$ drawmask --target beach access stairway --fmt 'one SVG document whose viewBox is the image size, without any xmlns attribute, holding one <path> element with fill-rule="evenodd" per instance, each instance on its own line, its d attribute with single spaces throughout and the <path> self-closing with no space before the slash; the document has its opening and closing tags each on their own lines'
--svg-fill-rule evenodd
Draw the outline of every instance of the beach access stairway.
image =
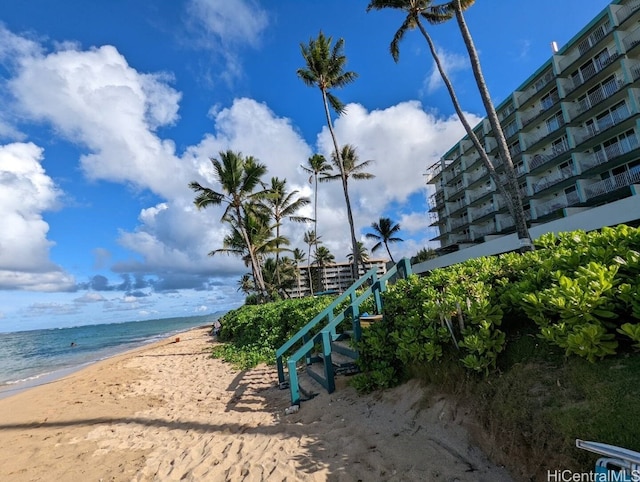
<svg viewBox="0 0 640 482">
<path fill-rule="evenodd" d="M 398 278 L 405 278 L 412 273 L 410 261 L 405 258 L 400 261 L 379 278 L 375 267 L 371 269 L 339 296 L 325 309 L 310 321 L 275 352 L 280 389 L 290 388 L 291 406 L 298 406 L 302 400 L 301 393 L 307 398 L 313 395 L 301 389 L 298 373 L 298 369 L 306 370 L 307 374 L 316 381 L 330 393 L 335 392 L 335 376 L 339 374 L 349 374 L 359 371 L 355 363 L 359 354 L 352 344 L 361 340 L 362 332 L 361 305 L 372 296 L 377 315 L 369 318 L 376 319 L 381 318 L 382 310 L 382 300 L 381 293 L 387 289 L 387 284 Z M 351 326 L 339 333 L 337 327 L 346 320 L 351 320 Z"/>
</svg>

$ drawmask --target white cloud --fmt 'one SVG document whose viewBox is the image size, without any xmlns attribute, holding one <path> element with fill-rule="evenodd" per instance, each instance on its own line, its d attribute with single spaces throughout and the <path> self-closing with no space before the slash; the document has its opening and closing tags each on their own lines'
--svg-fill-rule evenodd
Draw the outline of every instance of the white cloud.
<svg viewBox="0 0 640 482">
<path fill-rule="evenodd" d="M 262 35 L 269 23 L 267 12 L 254 0 L 190 0 L 186 6 L 187 14 L 187 24 L 192 35 L 188 41 L 190 46 L 208 50 L 216 58 L 220 59 L 225 64 L 224 69 L 217 70 L 215 75 L 221 78 L 229 84 L 242 75 L 242 63 L 238 54 L 239 50 L 246 45 L 255 48 L 259 46 Z"/>
<path fill-rule="evenodd" d="M 130 183 L 142 188 L 147 188 L 164 196 L 171 196 L 184 189 L 186 176 L 175 155 L 175 147 L 172 141 L 159 139 L 153 129 L 176 122 L 180 95 L 166 81 L 170 78 L 165 74 L 143 74 L 130 67 L 124 57 L 111 45 L 85 51 L 70 49 L 44 55 L 32 52 L 21 57 L 15 76 L 7 84 L 18 106 L 25 116 L 50 123 L 60 136 L 86 146 L 90 152 L 81 157 L 81 165 L 88 178 Z"/>
<path fill-rule="evenodd" d="M 53 181 L 45 172 L 40 163 L 42 159 L 42 149 L 31 143 L 15 143 L 0 146 L 0 289 L 21 289 L 47 291 L 68 290 L 73 286 L 73 279 L 49 260 L 49 250 L 53 243 L 46 238 L 50 226 L 42 219 L 42 213 L 57 207 L 59 192 Z"/>
<path fill-rule="evenodd" d="M 449 52 L 438 47 L 436 50 L 443 68 L 448 77 L 452 79 L 456 72 L 469 68 L 470 64 L 468 59 L 465 55 L 461 55 L 453 52 Z M 440 74 L 434 61 L 432 69 L 430 73 L 424 82 L 423 90 L 430 94 L 437 90 L 444 85 Z"/>
<path fill-rule="evenodd" d="M 335 132 L 341 146 L 348 143 L 356 146 L 360 161 L 374 160 L 368 171 L 375 175 L 375 179 L 364 181 L 350 181 L 350 194 L 354 212 L 354 219 L 358 231 L 365 228 L 385 214 L 392 204 L 395 211 L 413 195 L 417 193 L 424 202 L 422 214 L 427 219 L 425 172 L 427 168 L 464 135 L 464 130 L 456 116 L 444 118 L 433 112 L 425 112 L 418 101 L 409 101 L 384 109 L 368 111 L 361 105 L 351 103 L 347 107 L 347 113 L 335 121 Z M 322 184 L 320 190 L 319 231 L 326 240 L 331 240 L 329 247 L 337 257 L 344 258 L 351 250 L 343 196 L 340 183 Z M 334 149 L 328 130 L 324 128 L 318 139 L 319 149 L 327 156 Z M 481 119 L 477 115 L 465 114 L 472 125 Z M 424 245 L 433 234 L 425 229 L 422 241 Z M 417 207 L 409 207 L 407 212 L 416 211 Z"/>
</svg>

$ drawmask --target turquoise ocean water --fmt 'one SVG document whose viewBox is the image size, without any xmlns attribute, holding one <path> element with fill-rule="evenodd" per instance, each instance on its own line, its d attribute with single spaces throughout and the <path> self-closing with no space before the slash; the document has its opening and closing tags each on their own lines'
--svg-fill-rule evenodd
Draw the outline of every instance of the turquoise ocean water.
<svg viewBox="0 0 640 482">
<path fill-rule="evenodd" d="M 15 392 L 59 378 L 83 366 L 199 326 L 210 325 L 224 313 L 220 312 L 211 315 L 80 326 L 67 328 L 47 329 L 7 333 L 0 333 L 0 399 Z"/>
</svg>

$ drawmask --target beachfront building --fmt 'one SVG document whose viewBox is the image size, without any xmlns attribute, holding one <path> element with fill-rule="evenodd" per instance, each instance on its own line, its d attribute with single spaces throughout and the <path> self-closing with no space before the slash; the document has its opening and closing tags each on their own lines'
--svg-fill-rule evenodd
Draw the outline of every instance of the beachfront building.
<svg viewBox="0 0 640 482">
<path fill-rule="evenodd" d="M 314 292 L 332 292 L 341 293 L 348 289 L 354 282 L 351 271 L 352 267 L 352 262 L 330 263 L 322 267 L 311 265 L 311 275 L 313 280 Z M 298 272 L 300 284 L 299 290 L 297 282 L 293 289 L 288 291 L 289 296 L 293 298 L 298 298 L 310 295 L 309 282 L 309 271 L 306 265 L 298 265 Z M 370 259 L 364 262 L 366 269 L 360 268 L 360 276 L 364 275 L 367 271 L 373 268 L 377 269 L 377 277 L 386 274 L 388 261 L 383 259 Z"/>
<path fill-rule="evenodd" d="M 562 218 L 573 229 L 582 227 L 568 218 L 588 210 L 591 215 L 574 218 L 588 220 L 589 227 L 611 225 L 610 213 L 638 205 L 623 201 L 640 193 L 640 0 L 615 0 L 559 51 L 552 43 L 552 57 L 496 108 L 518 177 L 526 216 L 533 228 Z M 471 141 L 465 136 L 436 163 L 428 168 L 428 183 L 436 187 L 429 199 L 429 209 L 433 226 L 439 228 L 439 235 L 433 239 L 439 241 L 441 253 L 452 252 L 513 233 L 515 229 L 513 220 Z M 498 154 L 497 143 L 488 121 L 484 119 L 474 130 L 500 174 L 504 168 Z M 619 209 L 596 209 L 610 203 L 619 203 Z M 631 223 L 640 219 L 640 212 L 629 213 Z"/>
</svg>

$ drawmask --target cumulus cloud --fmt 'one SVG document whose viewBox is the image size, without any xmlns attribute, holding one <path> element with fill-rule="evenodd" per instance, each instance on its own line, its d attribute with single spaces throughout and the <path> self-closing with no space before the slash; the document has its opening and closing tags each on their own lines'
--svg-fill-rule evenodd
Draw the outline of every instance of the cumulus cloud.
<svg viewBox="0 0 640 482">
<path fill-rule="evenodd" d="M 349 104 L 345 114 L 335 121 L 335 131 L 340 145 L 351 144 L 356 147 L 360 161 L 373 160 L 368 169 L 376 178 L 366 181 L 350 181 L 350 190 L 357 230 L 366 230 L 371 223 L 379 219 L 392 206 L 402 215 L 402 209 L 397 209 L 413 196 L 424 201 L 426 197 L 426 187 L 424 175 L 427 167 L 437 161 L 444 152 L 464 135 L 464 130 L 456 116 L 443 117 L 434 112 L 424 111 L 419 101 L 408 101 L 383 109 L 370 111 L 358 104 Z M 345 257 L 351 250 L 343 196 L 340 183 L 323 184 L 320 189 L 319 230 L 331 243 L 330 247 L 337 256 Z M 318 143 L 321 152 L 328 156 L 333 150 L 333 145 L 327 128 L 319 134 Z M 468 113 L 467 118 L 472 125 L 482 118 Z M 422 244 L 426 243 L 433 233 L 425 229 Z M 427 224 L 427 209 L 425 201 L 423 215 Z M 363 238 L 366 245 L 372 244 Z"/>
<path fill-rule="evenodd" d="M 169 85 L 170 77 L 166 74 L 147 74 L 138 72 L 129 66 L 125 58 L 112 45 L 82 51 L 65 44 L 66 49 L 46 54 L 36 51 L 27 51 L 19 60 L 19 66 L 15 68 L 15 74 L 7 84 L 18 108 L 25 117 L 49 123 L 63 137 L 86 147 L 89 152 L 81 157 L 81 167 L 88 178 L 130 183 L 141 188 L 147 188 L 163 196 L 172 196 L 184 188 L 186 176 L 175 154 L 175 147 L 173 141 L 160 139 L 155 132 L 155 128 L 177 122 L 180 94 Z"/>
<path fill-rule="evenodd" d="M 47 237 L 49 226 L 42 216 L 43 211 L 56 209 L 60 193 L 53 181 L 46 173 L 41 164 L 43 153 L 42 149 L 31 143 L 14 143 L 0 146 L 0 289 L 21 289 L 45 291 L 70 290 L 73 286 L 73 278 L 49 260 L 49 250 L 53 244 Z"/>
</svg>

